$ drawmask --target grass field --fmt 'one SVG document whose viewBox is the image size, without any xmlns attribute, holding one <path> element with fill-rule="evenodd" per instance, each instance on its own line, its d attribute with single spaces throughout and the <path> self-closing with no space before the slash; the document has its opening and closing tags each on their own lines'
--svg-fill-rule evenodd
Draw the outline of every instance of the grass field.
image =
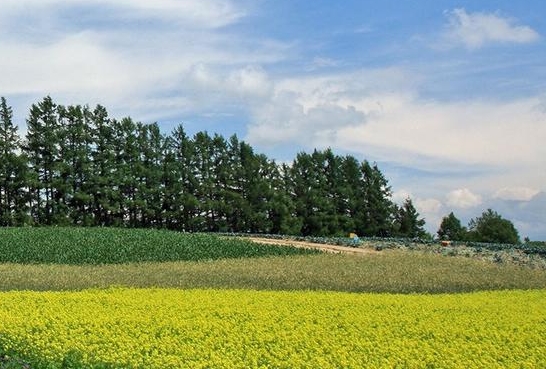
<svg viewBox="0 0 546 369">
<path fill-rule="evenodd" d="M 333 255 L 286 247 L 255 245 L 246 241 L 164 231 L 62 228 L 0 229 L 0 232 L 0 336 L 0 368 L 170 368 L 186 367 L 245 368 L 443 368 L 476 367 L 529 368 L 546 367 L 546 270 L 419 251 L 387 250 L 360 255 Z"/>
<path fill-rule="evenodd" d="M 533 289 L 546 287 L 546 271 L 507 265 L 502 265 L 461 257 L 446 257 L 440 255 L 391 250 L 371 255 L 335 255 L 329 254 L 216 260 L 203 262 L 171 262 L 161 263 L 153 262 L 107 265 L 41 265 L 0 264 L 0 290 L 79 290 L 89 288 L 106 288 L 112 286 L 138 287 L 199 288 L 278 290 L 322 290 L 356 292 L 424 293 L 465 292 L 483 290 L 514 289 Z"/>
</svg>

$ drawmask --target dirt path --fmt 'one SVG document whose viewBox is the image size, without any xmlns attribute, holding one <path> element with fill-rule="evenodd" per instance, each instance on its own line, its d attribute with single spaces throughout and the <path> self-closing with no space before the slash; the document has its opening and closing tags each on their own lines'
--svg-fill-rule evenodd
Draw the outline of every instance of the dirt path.
<svg viewBox="0 0 546 369">
<path fill-rule="evenodd" d="M 372 254 L 377 253 L 377 251 L 369 249 L 351 247 L 335 245 L 314 243 L 310 242 L 277 239 L 273 239 L 254 237 L 248 237 L 248 239 L 254 242 L 258 243 L 275 245 L 284 246 L 291 246 L 305 248 L 318 249 L 327 252 L 336 253 L 359 254 Z"/>
</svg>

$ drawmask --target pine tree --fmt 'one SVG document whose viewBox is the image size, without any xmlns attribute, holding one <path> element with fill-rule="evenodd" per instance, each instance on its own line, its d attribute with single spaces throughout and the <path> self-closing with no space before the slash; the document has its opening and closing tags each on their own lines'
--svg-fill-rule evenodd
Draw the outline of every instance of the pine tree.
<svg viewBox="0 0 546 369">
<path fill-rule="evenodd" d="M 199 204 L 195 195 L 198 186 L 196 170 L 195 166 L 196 162 L 193 142 L 186 134 L 182 125 L 179 125 L 166 139 L 165 148 L 165 152 L 163 160 L 163 169 L 162 182 L 164 187 L 163 202 L 162 208 L 165 214 L 166 227 L 170 229 L 174 229 L 186 231 L 198 231 L 198 226 L 196 221 L 199 210 Z"/>
<path fill-rule="evenodd" d="M 408 197 L 405 201 L 402 207 L 398 208 L 396 215 L 396 221 L 397 235 L 401 237 L 414 238 L 423 237 L 426 235 L 426 231 L 424 230 L 425 220 L 423 219 L 419 219 L 419 214 L 413 205 L 412 200 Z"/>
<path fill-rule="evenodd" d="M 164 138 L 161 133 L 158 125 L 155 123 L 148 125 L 137 124 L 138 139 L 138 143 L 140 155 L 140 168 L 137 197 L 138 203 L 140 210 L 140 227 L 163 227 L 162 200 L 164 193 L 164 189 L 162 185 L 162 172 L 163 160 Z"/>
<path fill-rule="evenodd" d="M 303 225 L 303 219 L 298 214 L 298 210 L 295 201 L 297 196 L 294 181 L 292 177 L 292 168 L 285 163 L 280 164 L 282 165 L 277 165 L 271 172 L 270 182 L 273 193 L 269 210 L 269 217 L 271 224 L 271 229 L 270 233 L 296 235 L 301 234 L 301 230 Z"/>
<path fill-rule="evenodd" d="M 114 139 L 114 125 L 112 120 L 108 116 L 107 110 L 102 105 L 97 105 L 93 111 L 89 111 L 86 120 L 91 128 L 91 140 L 92 144 L 91 159 L 91 174 L 88 185 L 92 205 L 91 205 L 94 221 L 94 225 L 103 226 L 108 226 L 119 225 L 120 221 L 116 221 L 116 214 L 119 214 L 121 198 L 119 191 L 119 185 L 116 181 L 115 175 L 117 166 L 116 155 L 118 148 Z"/>
<path fill-rule="evenodd" d="M 32 105 L 27 123 L 27 129 L 26 142 L 23 148 L 28 158 L 30 178 L 29 183 L 29 192 L 31 204 L 31 215 L 36 224 L 53 225 L 60 209 L 56 202 L 56 194 L 55 182 L 58 171 L 59 155 L 59 124 L 57 114 L 56 105 L 48 95 L 40 103 Z"/>
<path fill-rule="evenodd" d="M 437 232 L 439 238 L 443 240 L 450 240 L 459 241 L 465 239 L 466 229 L 461 224 L 460 220 L 455 216 L 452 211 L 448 216 L 444 217 Z"/>
<path fill-rule="evenodd" d="M 26 214 L 26 193 L 25 189 L 26 175 L 26 158 L 22 155 L 18 153 L 20 149 L 20 139 L 18 133 L 18 127 L 13 124 L 13 115 L 12 108 L 8 106 L 5 98 L 1 96 L 0 101 L 0 225 L 5 226 L 25 225 L 28 221 Z"/>
<path fill-rule="evenodd" d="M 89 109 L 78 106 L 58 106 L 60 125 L 60 151 L 59 176 L 56 183 L 58 206 L 62 207 L 70 216 L 70 222 L 76 225 L 93 225 L 92 198 L 90 185 L 92 174 L 91 169 L 92 139 L 89 118 L 90 114 Z"/>
<path fill-rule="evenodd" d="M 296 206 L 296 215 L 301 218 L 302 224 L 301 233 L 306 236 L 323 236 L 331 234 L 332 230 L 338 226 L 332 225 L 335 214 L 335 205 L 329 183 L 328 153 L 315 150 L 312 154 L 302 153 L 298 154 L 290 170 L 291 182 L 291 189 L 293 196 L 293 200 Z"/>
<path fill-rule="evenodd" d="M 194 194 L 196 198 L 198 206 L 196 210 L 196 215 L 192 221 L 195 230 L 200 231 L 218 231 L 218 217 L 216 166 L 217 153 L 215 151 L 213 140 L 207 132 L 198 132 L 193 139 L 193 145 L 194 151 L 192 167 L 195 169 L 196 179 L 196 185 Z"/>
<path fill-rule="evenodd" d="M 113 174 L 114 182 L 118 191 L 119 201 L 119 208 L 115 217 L 116 224 L 123 224 L 130 227 L 139 227 L 140 219 L 138 192 L 139 181 L 143 181 L 144 171 L 138 146 L 137 125 L 129 116 L 118 121 L 113 119 L 114 136 L 113 140 L 116 148 L 115 159 L 116 166 Z"/>
<path fill-rule="evenodd" d="M 392 231 L 393 212 L 394 208 L 391 199 L 391 189 L 386 179 L 379 169 L 376 164 L 370 165 L 368 161 L 361 162 L 361 177 L 358 196 L 362 201 L 357 205 L 356 218 L 357 229 L 365 235 L 370 236 L 378 236 L 383 237 L 391 235 Z"/>
</svg>

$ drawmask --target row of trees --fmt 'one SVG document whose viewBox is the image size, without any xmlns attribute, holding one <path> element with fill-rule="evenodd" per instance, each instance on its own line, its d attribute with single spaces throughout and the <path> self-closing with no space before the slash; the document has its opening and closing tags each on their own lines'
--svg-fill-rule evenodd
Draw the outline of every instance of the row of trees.
<svg viewBox="0 0 546 369">
<path fill-rule="evenodd" d="M 443 218 L 438 231 L 438 238 L 457 241 L 467 241 L 480 242 L 518 244 L 520 241 L 518 232 L 511 221 L 505 219 L 495 211 L 488 209 L 479 217 L 471 219 L 467 227 L 462 226 L 461 222 L 452 212 L 447 216 Z"/>
<path fill-rule="evenodd" d="M 349 231 L 368 236 L 420 237 L 425 235 L 423 224 L 409 197 L 401 207 L 391 202 L 391 188 L 378 167 L 366 161 L 361 162 L 350 156 L 335 155 L 330 149 L 298 154 L 291 164 L 279 164 L 262 154 L 256 154 L 251 146 L 234 136 L 227 139 L 201 131 L 190 138 L 180 125 L 169 135 L 162 134 L 157 124 L 142 124 L 129 118 L 111 119 L 104 107 L 70 106 L 56 105 L 50 97 L 46 97 L 32 106 L 27 121 L 27 131 L 24 138 L 19 137 L 18 128 L 12 122 L 12 109 L 2 97 L 0 103 L 0 224 L 4 226 L 35 225 L 62 225 L 152 227 L 191 231 L 217 231 L 317 235 L 346 235 Z"/>
</svg>

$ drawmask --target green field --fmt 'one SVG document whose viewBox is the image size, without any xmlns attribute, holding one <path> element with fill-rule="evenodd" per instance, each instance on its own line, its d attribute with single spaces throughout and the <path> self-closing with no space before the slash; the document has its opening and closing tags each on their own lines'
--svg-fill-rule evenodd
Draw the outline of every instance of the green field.
<svg viewBox="0 0 546 369">
<path fill-rule="evenodd" d="M 249 258 L 278 255 L 312 254 L 317 251 L 292 248 L 294 247 L 281 248 L 268 245 L 259 245 L 245 240 L 232 238 L 228 239 L 206 234 L 193 234 L 151 229 L 94 228 L 44 227 L 29 228 L 0 228 L 0 263 L 41 264 L 99 265 L 138 262 L 197 261 L 233 258 Z"/>
<path fill-rule="evenodd" d="M 426 368 L 481 367 L 534 368 L 546 363 L 546 313 L 542 310 L 546 300 L 546 269 L 507 263 L 494 262 L 466 256 L 449 256 L 421 250 L 390 249 L 358 255 L 330 254 L 284 246 L 266 246 L 239 239 L 155 230 L 96 228 L 0 228 L 0 364 L 0 368 L 199 367 L 305 368 L 310 367 Z"/>
</svg>

